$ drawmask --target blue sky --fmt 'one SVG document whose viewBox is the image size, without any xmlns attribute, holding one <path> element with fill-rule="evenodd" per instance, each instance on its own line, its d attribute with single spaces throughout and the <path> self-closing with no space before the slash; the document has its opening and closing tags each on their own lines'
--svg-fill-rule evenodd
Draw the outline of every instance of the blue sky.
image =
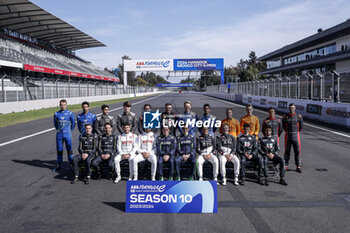
<svg viewBox="0 0 350 233">
<path fill-rule="evenodd" d="M 127 55 L 134 59 L 139 58 L 205 58 L 224 57 L 226 66 L 235 65 L 242 58 L 246 59 L 250 51 L 255 51 L 260 56 L 310 35 L 315 34 L 318 28 L 326 29 L 350 18 L 350 4 L 345 0 L 301 0 L 288 1 L 284 0 L 262 0 L 250 1 L 218 0 L 214 1 L 206 0 L 178 0 L 174 1 L 160 0 L 130 0 L 126 1 L 114 0 L 31 0 L 36 4 L 107 45 L 106 47 L 78 50 L 77 54 L 99 66 L 113 68 L 120 64 L 122 55 Z"/>
</svg>

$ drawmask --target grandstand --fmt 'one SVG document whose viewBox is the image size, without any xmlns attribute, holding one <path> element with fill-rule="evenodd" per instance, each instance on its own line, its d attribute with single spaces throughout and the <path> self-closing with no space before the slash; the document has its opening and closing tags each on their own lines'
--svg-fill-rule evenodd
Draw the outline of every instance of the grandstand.
<svg viewBox="0 0 350 233">
<path fill-rule="evenodd" d="M 1 94 L 2 102 L 40 99 L 96 95 L 129 93 L 134 91 L 132 87 L 124 88 L 117 84 L 120 80 L 112 74 L 75 55 L 75 51 L 81 49 L 104 46 L 105 45 L 71 25 L 60 19 L 31 2 L 27 0 L 0 0 L 0 64 Z"/>
</svg>

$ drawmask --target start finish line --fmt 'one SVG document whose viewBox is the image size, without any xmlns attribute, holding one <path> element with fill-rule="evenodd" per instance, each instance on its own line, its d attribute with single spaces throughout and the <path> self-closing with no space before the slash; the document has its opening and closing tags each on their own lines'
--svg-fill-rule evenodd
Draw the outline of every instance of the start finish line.
<svg viewBox="0 0 350 233">
<path fill-rule="evenodd" d="M 144 212 L 153 213 L 217 213 L 217 181 L 127 181 L 126 205 L 125 212 L 146 213 Z"/>
</svg>

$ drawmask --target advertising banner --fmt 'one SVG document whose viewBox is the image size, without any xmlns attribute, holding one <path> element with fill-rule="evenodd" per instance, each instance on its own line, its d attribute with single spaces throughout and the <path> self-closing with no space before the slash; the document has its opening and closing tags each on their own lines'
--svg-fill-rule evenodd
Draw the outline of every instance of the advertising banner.
<svg viewBox="0 0 350 233">
<path fill-rule="evenodd" d="M 126 204 L 125 208 L 126 212 L 149 213 L 217 213 L 217 183 L 214 181 L 127 181 Z"/>
<path fill-rule="evenodd" d="M 244 104 L 251 103 L 252 99 L 254 100 L 259 97 L 259 102 L 252 101 L 252 105 L 264 108 L 277 107 L 279 111 L 286 113 L 290 112 L 289 111 L 288 107 L 290 103 L 294 103 L 296 107 L 296 111 L 301 114 L 305 117 L 310 119 L 314 119 L 322 122 L 331 123 L 338 125 L 345 126 L 350 128 L 350 105 L 346 103 L 337 103 L 314 101 L 310 100 L 294 99 L 280 98 L 276 97 L 258 96 L 254 96 L 254 99 L 251 97 L 253 96 L 244 95 L 221 93 L 207 93 L 207 94 L 228 100 L 232 99 L 228 95 L 235 96 L 235 102 Z"/>
<path fill-rule="evenodd" d="M 222 58 L 212 58 L 208 59 L 174 59 L 174 71 L 191 70 L 195 71 L 198 70 L 223 70 L 224 64 L 224 62 Z"/>
<path fill-rule="evenodd" d="M 160 87 L 193 87 L 193 83 L 176 83 L 162 84 L 160 83 L 155 86 Z"/>
<path fill-rule="evenodd" d="M 174 69 L 173 63 L 173 59 L 137 59 L 135 60 L 124 60 L 124 71 L 173 71 Z"/>
<path fill-rule="evenodd" d="M 28 70 L 38 72 L 51 73 L 52 71 L 52 69 L 50 68 L 39 66 L 37 66 L 25 64 L 24 67 L 25 70 Z"/>
<path fill-rule="evenodd" d="M 64 75 L 66 74 L 66 71 L 58 69 L 52 69 L 52 72 L 53 74 Z"/>
</svg>

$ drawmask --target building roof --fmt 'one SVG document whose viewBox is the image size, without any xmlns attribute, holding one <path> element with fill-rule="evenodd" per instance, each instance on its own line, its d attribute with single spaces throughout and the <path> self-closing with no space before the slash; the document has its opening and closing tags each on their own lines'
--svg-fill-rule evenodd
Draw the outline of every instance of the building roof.
<svg viewBox="0 0 350 233">
<path fill-rule="evenodd" d="M 350 19 L 349 19 L 344 22 L 325 30 L 321 31 L 316 34 L 312 35 L 308 37 L 291 44 L 269 53 L 263 56 L 258 58 L 258 60 L 264 61 L 271 60 L 278 58 L 285 55 L 299 51 L 318 44 L 322 43 L 350 34 Z"/>
<path fill-rule="evenodd" d="M 27 0 L 0 0 L 0 27 L 8 29 L 12 31 L 19 32 L 20 34 L 27 35 L 40 41 L 50 44 L 54 44 L 62 48 L 69 50 L 76 50 L 86 48 L 105 46 L 105 45 L 97 40 L 64 21 L 58 18 L 50 13 Z"/>
</svg>

